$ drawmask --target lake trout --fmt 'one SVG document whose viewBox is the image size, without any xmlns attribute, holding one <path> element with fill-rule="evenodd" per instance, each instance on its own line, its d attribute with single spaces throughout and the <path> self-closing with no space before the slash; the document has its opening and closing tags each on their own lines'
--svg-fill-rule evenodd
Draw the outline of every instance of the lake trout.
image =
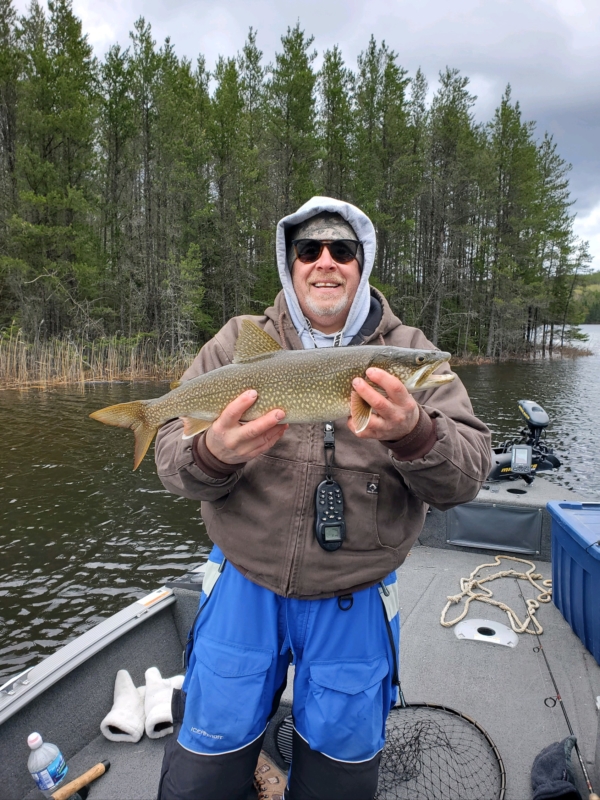
<svg viewBox="0 0 600 800">
<path fill-rule="evenodd" d="M 183 438 L 190 438 L 209 427 L 231 401 L 247 390 L 254 389 L 259 394 L 255 402 L 242 419 L 245 423 L 279 407 L 286 415 L 282 423 L 312 423 L 329 421 L 352 415 L 358 431 L 365 430 L 371 415 L 371 407 L 352 389 L 352 380 L 357 377 L 365 378 L 368 367 L 378 367 L 397 377 L 411 393 L 438 387 L 453 380 L 455 374 L 432 375 L 435 369 L 451 357 L 448 352 L 371 345 L 307 350 L 283 350 L 273 338 L 250 320 L 243 320 L 236 344 L 233 362 L 175 386 L 170 392 L 156 399 L 134 401 L 111 406 L 92 413 L 90 417 L 109 425 L 132 429 L 135 435 L 134 470 L 138 467 L 158 429 L 166 422 L 178 417 L 184 419 Z"/>
</svg>

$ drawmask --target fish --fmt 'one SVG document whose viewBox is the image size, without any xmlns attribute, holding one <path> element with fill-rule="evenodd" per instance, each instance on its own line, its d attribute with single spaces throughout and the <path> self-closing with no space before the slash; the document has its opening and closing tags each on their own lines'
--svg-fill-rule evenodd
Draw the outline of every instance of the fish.
<svg viewBox="0 0 600 800">
<path fill-rule="evenodd" d="M 366 369 L 376 367 L 385 370 L 399 379 L 410 393 L 436 388 L 454 380 L 454 373 L 433 374 L 437 367 L 450 359 L 450 352 L 373 345 L 305 350 L 285 350 L 267 333 L 250 320 L 243 319 L 236 343 L 232 363 L 208 372 L 190 380 L 172 384 L 169 392 L 159 398 L 133 401 L 110 406 L 91 413 L 89 417 L 109 425 L 134 430 L 134 470 L 138 468 L 159 428 L 169 420 L 183 418 L 183 438 L 191 438 L 208 428 L 230 402 L 249 389 L 257 390 L 257 399 L 240 421 L 247 422 L 278 408 L 286 411 L 282 423 L 299 424 L 324 422 L 352 416 L 359 433 L 368 425 L 372 409 L 352 387 L 353 378 L 361 377 L 383 394 L 381 388 L 366 379 Z"/>
</svg>

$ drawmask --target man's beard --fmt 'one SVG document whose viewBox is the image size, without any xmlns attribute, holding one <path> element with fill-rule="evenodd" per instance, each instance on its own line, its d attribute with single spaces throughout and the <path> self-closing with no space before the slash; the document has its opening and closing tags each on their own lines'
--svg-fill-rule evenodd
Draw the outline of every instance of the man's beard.
<svg viewBox="0 0 600 800">
<path fill-rule="evenodd" d="M 324 306 L 314 301 L 310 294 L 310 290 L 305 294 L 304 301 L 309 310 L 317 317 L 322 317 L 326 318 L 335 316 L 344 310 L 349 304 L 349 298 L 346 290 L 344 293 L 335 304 Z"/>
</svg>

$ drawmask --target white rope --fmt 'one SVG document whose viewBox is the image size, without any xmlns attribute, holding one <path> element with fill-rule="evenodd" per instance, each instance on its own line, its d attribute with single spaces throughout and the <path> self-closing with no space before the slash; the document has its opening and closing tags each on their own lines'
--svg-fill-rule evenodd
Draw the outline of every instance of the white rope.
<svg viewBox="0 0 600 800">
<path fill-rule="evenodd" d="M 448 601 L 441 614 L 440 622 L 445 627 L 451 627 L 459 622 L 467 615 L 471 602 L 478 601 L 498 607 L 507 613 L 513 631 L 517 633 L 541 634 L 544 630 L 535 615 L 541 603 L 547 603 L 551 601 L 552 587 L 552 580 L 542 580 L 543 574 L 535 573 L 536 565 L 532 562 L 527 560 L 509 556 L 495 555 L 495 563 L 488 563 L 480 565 L 471 573 L 469 577 L 460 579 L 461 593 L 453 596 L 448 596 Z M 528 581 L 539 594 L 536 599 L 526 599 L 527 611 L 527 617 L 523 623 L 514 611 L 507 605 L 499 601 L 492 599 L 493 595 L 492 591 L 482 585 L 499 578 L 514 578 Z M 477 577 L 479 571 L 487 567 L 500 566 L 500 558 L 530 565 L 530 569 L 525 572 L 518 572 L 513 569 L 502 571 L 482 577 Z M 466 597 L 465 606 L 461 614 L 453 620 L 447 621 L 445 617 L 451 605 L 458 604 Z M 535 582 L 541 580 L 541 584 Z M 533 624 L 533 628 L 528 627 Z"/>
</svg>

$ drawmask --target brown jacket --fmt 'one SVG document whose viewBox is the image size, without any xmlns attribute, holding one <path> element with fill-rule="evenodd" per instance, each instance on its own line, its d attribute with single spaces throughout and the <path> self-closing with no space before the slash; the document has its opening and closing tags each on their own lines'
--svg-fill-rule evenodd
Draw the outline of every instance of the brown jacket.
<svg viewBox="0 0 600 800">
<path fill-rule="evenodd" d="M 269 452 L 248 462 L 227 478 L 212 478 L 195 464 L 190 441 L 181 440 L 182 421 L 170 421 L 159 431 L 156 444 L 156 459 L 159 477 L 168 491 L 201 502 L 201 511 L 210 539 L 220 547 L 229 561 L 250 580 L 283 596 L 316 599 L 347 593 L 374 585 L 402 564 L 422 528 L 428 505 L 444 510 L 473 499 L 490 469 L 490 432 L 474 415 L 465 389 L 459 379 L 415 396 L 430 418 L 434 419 L 437 441 L 425 456 L 409 461 L 398 461 L 380 441 L 356 439 L 342 419 L 335 423 L 335 479 L 343 486 L 347 537 L 339 551 L 325 552 L 314 539 L 314 500 L 316 487 L 324 478 L 323 425 L 293 425 Z M 182 378 L 186 380 L 231 362 L 242 317 L 231 319 L 201 351 Z M 402 325 L 380 293 L 372 289 L 384 308 L 380 324 L 367 341 L 403 347 L 434 348 L 420 330 Z M 303 347 L 288 316 L 283 291 L 263 316 L 251 319 L 289 350 Z M 439 371 L 450 370 L 446 364 Z"/>
</svg>

